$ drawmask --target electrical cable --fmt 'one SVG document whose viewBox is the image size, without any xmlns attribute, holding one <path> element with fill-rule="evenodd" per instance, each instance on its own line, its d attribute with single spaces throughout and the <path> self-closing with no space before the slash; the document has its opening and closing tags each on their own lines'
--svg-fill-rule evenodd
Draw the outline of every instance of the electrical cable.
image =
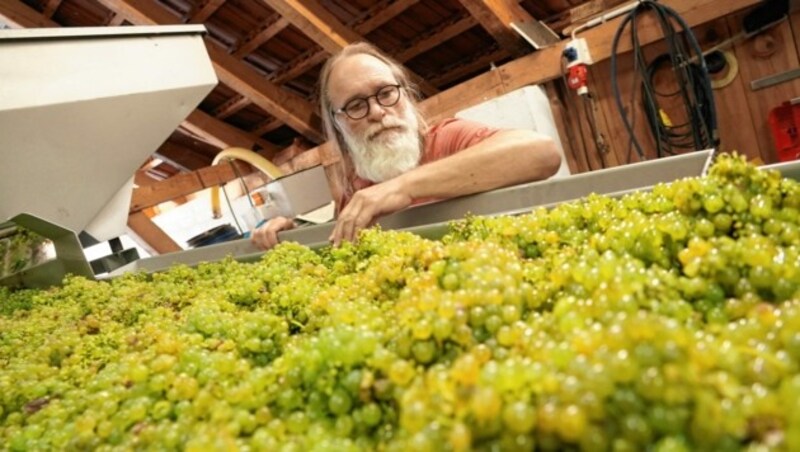
<svg viewBox="0 0 800 452">
<path fill-rule="evenodd" d="M 645 154 L 624 109 L 618 83 L 618 48 L 623 33 L 630 24 L 635 70 L 641 77 L 642 104 L 649 127 L 656 144 L 656 153 L 658 157 L 685 149 L 705 149 L 719 144 L 716 112 L 710 78 L 703 54 L 691 29 L 681 17 L 671 8 L 651 0 L 640 0 L 639 4 L 624 17 L 613 38 L 611 57 L 612 92 L 618 110 L 640 160 L 646 160 Z M 667 63 L 671 66 L 679 88 L 668 96 L 679 96 L 683 102 L 687 119 L 686 123 L 675 126 L 665 124 L 657 97 L 664 94 L 656 92 L 653 78 L 657 70 Z M 648 12 L 653 13 L 661 29 L 669 52 L 659 56 L 652 62 L 647 62 L 638 35 L 638 19 Z M 698 63 L 691 63 L 693 53 Z M 679 24 L 677 30 L 673 23 Z"/>
</svg>

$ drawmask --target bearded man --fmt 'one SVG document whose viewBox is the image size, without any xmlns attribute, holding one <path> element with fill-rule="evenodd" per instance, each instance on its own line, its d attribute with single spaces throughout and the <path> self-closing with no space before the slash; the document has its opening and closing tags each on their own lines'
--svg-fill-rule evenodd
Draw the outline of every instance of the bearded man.
<svg viewBox="0 0 800 452">
<path fill-rule="evenodd" d="M 531 130 L 494 129 L 472 121 L 449 119 L 429 127 L 416 106 L 419 97 L 403 67 L 373 46 L 365 43 L 356 43 L 348 46 L 327 61 L 320 74 L 320 104 L 324 128 L 328 139 L 335 143 L 343 155 L 346 178 L 344 195 L 336 200 L 337 222 L 329 240 L 337 247 L 342 240 L 354 240 L 360 230 L 371 225 L 378 218 L 424 201 L 456 197 L 547 178 L 555 174 L 562 160 L 552 139 Z M 278 243 L 278 232 L 295 227 L 291 219 L 277 216 L 252 234 L 252 242 L 262 249 L 269 249 Z"/>
</svg>

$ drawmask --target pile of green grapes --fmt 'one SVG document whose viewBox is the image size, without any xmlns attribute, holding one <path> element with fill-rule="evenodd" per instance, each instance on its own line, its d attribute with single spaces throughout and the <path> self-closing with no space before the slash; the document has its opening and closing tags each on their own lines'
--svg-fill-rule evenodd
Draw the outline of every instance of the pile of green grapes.
<svg viewBox="0 0 800 452">
<path fill-rule="evenodd" d="M 0 231 L 0 278 L 23 270 L 29 267 L 42 263 L 48 259 L 44 247 L 49 241 L 43 237 L 23 227 L 15 227 L 7 236 L 2 235 L 7 231 Z"/>
<path fill-rule="evenodd" d="M 283 243 L 254 264 L 225 261 L 97 282 L 71 276 L 53 290 L 0 290 L 0 450 L 95 450 L 412 451 L 518 450 L 653 451 L 800 450 L 800 183 L 751 166 L 737 156 L 721 156 L 707 177 L 684 179 L 616 199 L 598 195 L 525 215 L 461 220 L 441 241 L 426 240 L 406 232 L 364 231 L 358 243 L 317 252 L 293 243 Z"/>
</svg>

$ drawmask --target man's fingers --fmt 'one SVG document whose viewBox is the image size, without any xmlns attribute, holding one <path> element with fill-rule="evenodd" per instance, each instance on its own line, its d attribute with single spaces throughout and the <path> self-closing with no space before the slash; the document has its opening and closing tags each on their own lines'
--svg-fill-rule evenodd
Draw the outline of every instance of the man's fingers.
<svg viewBox="0 0 800 452">
<path fill-rule="evenodd" d="M 265 250 L 271 249 L 278 244 L 278 232 L 285 230 L 291 229 L 294 227 L 294 223 L 289 219 L 282 217 L 276 217 L 269 221 L 264 225 L 254 231 L 251 237 L 251 241 L 259 248 Z"/>
</svg>

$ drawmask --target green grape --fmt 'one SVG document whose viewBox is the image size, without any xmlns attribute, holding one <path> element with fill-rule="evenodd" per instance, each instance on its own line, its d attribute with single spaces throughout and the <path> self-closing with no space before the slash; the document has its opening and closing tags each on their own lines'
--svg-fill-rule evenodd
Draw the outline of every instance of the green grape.
<svg viewBox="0 0 800 452">
<path fill-rule="evenodd" d="M 331 395 L 328 401 L 328 407 L 331 412 L 337 416 L 349 413 L 353 403 L 351 398 L 347 392 L 341 389 L 336 389 Z"/>
<path fill-rule="evenodd" d="M 255 263 L 230 260 L 96 281 L 70 276 L 52 290 L 0 290 L 0 444 L 11 450 L 123 449 L 362 450 L 730 450 L 772 448 L 791 451 L 800 447 L 800 300 L 800 183 L 748 165 L 741 156 L 721 154 L 706 177 L 682 179 L 616 198 L 598 195 L 514 216 L 470 217 L 454 222 L 441 241 L 426 240 L 408 232 L 365 230 L 357 243 L 314 251 L 295 243 L 283 243 Z"/>
</svg>

